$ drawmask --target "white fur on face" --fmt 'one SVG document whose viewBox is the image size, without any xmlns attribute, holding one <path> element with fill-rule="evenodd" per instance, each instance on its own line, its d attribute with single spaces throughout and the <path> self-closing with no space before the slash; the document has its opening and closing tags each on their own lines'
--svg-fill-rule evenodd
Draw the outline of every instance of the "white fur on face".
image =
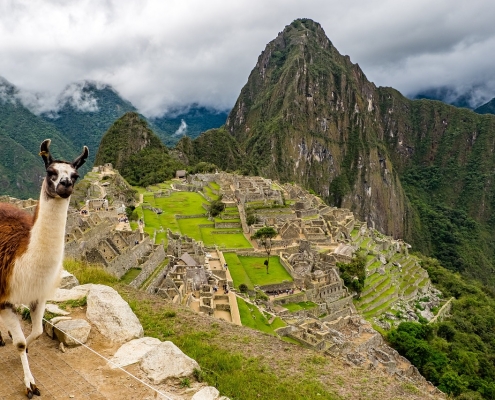
<svg viewBox="0 0 495 400">
<path fill-rule="evenodd" d="M 47 169 L 47 192 L 52 197 L 57 197 L 68 198 L 72 193 L 73 187 L 78 176 L 76 169 L 68 163 L 57 162 L 49 165 Z"/>
</svg>

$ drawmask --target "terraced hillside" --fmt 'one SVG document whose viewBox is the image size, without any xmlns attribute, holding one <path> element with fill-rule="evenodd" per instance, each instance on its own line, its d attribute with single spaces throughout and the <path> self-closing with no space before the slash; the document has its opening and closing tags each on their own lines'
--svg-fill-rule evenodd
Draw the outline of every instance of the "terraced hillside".
<svg viewBox="0 0 495 400">
<path fill-rule="evenodd" d="M 432 292 L 431 283 L 427 272 L 419 265 L 419 259 L 408 252 L 408 245 L 400 242 L 395 246 L 384 248 L 384 236 L 374 231 L 359 226 L 352 233 L 351 237 L 357 251 L 366 257 L 366 276 L 365 287 L 360 296 L 355 302 L 356 309 L 368 320 L 372 320 L 385 314 L 397 315 L 401 306 L 416 299 L 430 299 Z"/>
</svg>

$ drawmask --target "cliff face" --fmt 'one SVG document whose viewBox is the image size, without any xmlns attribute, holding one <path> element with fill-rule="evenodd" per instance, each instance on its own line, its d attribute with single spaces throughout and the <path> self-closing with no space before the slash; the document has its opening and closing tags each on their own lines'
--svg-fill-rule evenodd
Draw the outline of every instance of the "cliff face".
<svg viewBox="0 0 495 400">
<path fill-rule="evenodd" d="M 384 137 L 381 110 L 378 104 L 379 93 L 374 84 L 369 82 L 359 66 L 352 63 L 348 57 L 340 55 L 326 36 L 320 25 L 310 20 L 296 20 L 267 45 L 251 74 L 226 122 L 226 127 L 244 149 L 247 157 L 252 163 L 253 172 L 285 181 L 296 181 L 314 190 L 330 203 L 349 208 L 372 226 L 395 237 L 404 237 L 406 225 L 404 219 L 407 207 L 403 191 L 383 141 Z"/>
</svg>

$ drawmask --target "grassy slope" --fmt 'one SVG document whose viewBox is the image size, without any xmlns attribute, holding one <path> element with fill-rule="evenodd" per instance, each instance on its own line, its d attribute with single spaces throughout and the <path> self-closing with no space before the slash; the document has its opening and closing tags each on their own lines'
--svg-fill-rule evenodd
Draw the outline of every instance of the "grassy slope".
<svg viewBox="0 0 495 400">
<path fill-rule="evenodd" d="M 119 283 L 101 269 L 71 262 L 64 266 L 78 277 L 81 283 L 100 283 L 113 286 L 130 305 L 143 325 L 145 335 L 173 342 L 185 353 L 199 362 L 203 372 L 202 377 L 209 384 L 216 386 L 222 394 L 234 400 L 284 399 L 285 400 L 360 399 L 365 400 L 388 399 L 426 399 L 427 395 L 420 392 L 412 383 L 403 382 L 377 372 L 354 367 L 348 367 L 341 360 L 324 356 L 296 345 L 287 343 L 274 336 L 205 316 L 201 316 L 183 307 L 167 303 L 164 299 L 135 290 Z"/>
</svg>

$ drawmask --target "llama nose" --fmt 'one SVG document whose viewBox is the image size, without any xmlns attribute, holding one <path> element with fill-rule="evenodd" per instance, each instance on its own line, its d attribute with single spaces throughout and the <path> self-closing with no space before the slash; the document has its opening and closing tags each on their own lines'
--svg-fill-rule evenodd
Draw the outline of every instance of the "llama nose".
<svg viewBox="0 0 495 400">
<path fill-rule="evenodd" d="M 66 187 L 70 187 L 72 184 L 71 180 L 70 180 L 67 178 L 60 180 L 60 184 Z"/>
</svg>

